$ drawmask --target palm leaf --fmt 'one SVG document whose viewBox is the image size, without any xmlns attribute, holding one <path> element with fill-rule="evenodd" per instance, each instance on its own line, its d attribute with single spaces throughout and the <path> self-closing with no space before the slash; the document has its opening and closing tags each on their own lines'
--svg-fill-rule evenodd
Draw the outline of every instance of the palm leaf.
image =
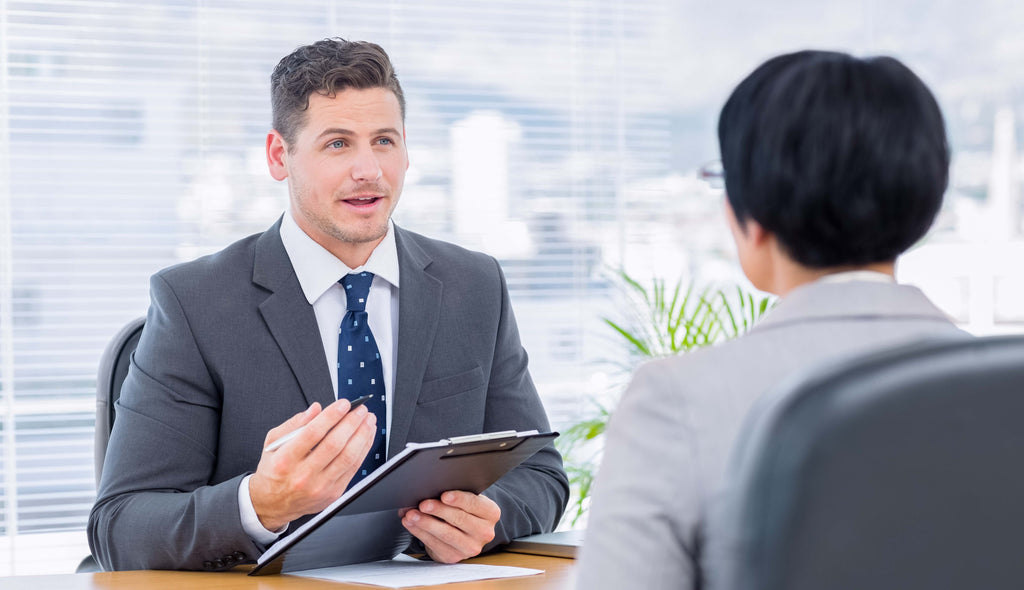
<svg viewBox="0 0 1024 590">
<path fill-rule="evenodd" d="M 738 286 L 733 289 L 706 287 L 699 290 L 693 282 L 684 283 L 682 278 L 669 286 L 664 279 L 656 278 L 645 284 L 632 277 L 624 270 L 619 270 L 612 275 L 622 286 L 628 305 L 622 310 L 630 320 L 601 318 L 618 341 L 625 344 L 630 353 L 630 360 L 624 362 L 618 354 L 609 363 L 629 373 L 643 360 L 676 354 L 711 345 L 744 334 L 769 310 L 772 301 L 767 297 L 757 297 Z M 587 417 L 565 429 L 557 443 L 566 461 L 566 469 L 574 495 L 571 522 L 574 526 L 586 513 L 610 411 L 608 407 L 595 403 L 596 409 Z M 735 300 L 730 299 L 735 290 Z"/>
<path fill-rule="evenodd" d="M 649 344 L 644 342 L 641 337 L 636 336 L 609 319 L 605 318 L 604 321 L 630 343 L 633 345 L 636 350 L 644 356 L 651 356 Z"/>
</svg>

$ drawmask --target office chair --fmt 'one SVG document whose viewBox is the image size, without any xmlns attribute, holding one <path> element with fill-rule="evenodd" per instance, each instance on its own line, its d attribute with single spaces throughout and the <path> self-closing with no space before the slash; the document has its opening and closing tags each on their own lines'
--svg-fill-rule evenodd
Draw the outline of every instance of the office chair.
<svg viewBox="0 0 1024 590">
<path fill-rule="evenodd" d="M 793 379 L 752 409 L 731 462 L 727 489 L 720 504 L 711 510 L 707 552 L 708 588 L 736 590 L 844 590 L 1020 588 L 1024 573 L 1024 336 L 953 340 L 915 345 L 851 361 Z"/>
<path fill-rule="evenodd" d="M 94 461 L 96 486 L 99 487 L 104 459 L 115 417 L 114 404 L 120 396 L 121 388 L 127 374 L 131 356 L 138 344 L 146 318 L 140 317 L 129 322 L 110 340 L 100 359 L 97 378 L 96 401 L 96 414 L 94 440 Z M 96 572 L 101 570 L 91 555 L 83 559 L 76 569 L 76 573 Z"/>
<path fill-rule="evenodd" d="M 121 388 L 127 374 L 131 356 L 138 344 L 146 318 L 140 317 L 129 322 L 111 339 L 101 357 L 97 378 L 96 405 L 97 403 L 94 448 L 95 480 L 98 489 L 107 447 L 115 417 L 114 404 L 120 396 Z"/>
</svg>

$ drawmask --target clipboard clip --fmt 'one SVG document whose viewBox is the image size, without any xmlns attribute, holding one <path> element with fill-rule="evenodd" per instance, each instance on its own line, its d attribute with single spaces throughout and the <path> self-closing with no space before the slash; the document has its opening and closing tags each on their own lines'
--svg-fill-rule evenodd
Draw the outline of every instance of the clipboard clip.
<svg viewBox="0 0 1024 590">
<path fill-rule="evenodd" d="M 513 429 L 506 431 L 502 431 L 478 434 L 459 436 L 442 439 L 448 444 L 456 444 L 478 442 L 518 436 L 519 433 Z"/>
</svg>

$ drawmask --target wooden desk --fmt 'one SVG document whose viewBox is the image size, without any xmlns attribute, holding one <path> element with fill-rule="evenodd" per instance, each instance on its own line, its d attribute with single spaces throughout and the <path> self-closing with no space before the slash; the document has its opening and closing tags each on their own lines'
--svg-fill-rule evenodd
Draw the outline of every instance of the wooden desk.
<svg viewBox="0 0 1024 590">
<path fill-rule="evenodd" d="M 141 571 L 35 576 L 0 577 L 0 588 L 7 590 L 257 590 L 325 590 L 382 588 L 358 584 L 349 584 L 283 575 L 252 577 L 246 575 L 248 568 L 235 571 L 215 573 L 196 572 Z M 433 587 L 451 588 L 455 590 L 572 590 L 575 581 L 574 560 L 561 558 L 509 553 L 500 553 L 472 559 L 465 562 L 543 569 L 546 573 L 525 577 L 465 582 Z"/>
</svg>

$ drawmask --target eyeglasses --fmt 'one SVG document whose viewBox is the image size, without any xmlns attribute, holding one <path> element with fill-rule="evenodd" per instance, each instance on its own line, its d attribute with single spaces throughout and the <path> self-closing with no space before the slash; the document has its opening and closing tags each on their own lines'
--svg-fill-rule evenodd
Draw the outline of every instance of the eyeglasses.
<svg viewBox="0 0 1024 590">
<path fill-rule="evenodd" d="M 720 160 L 714 160 L 704 164 L 698 168 L 696 173 L 698 177 L 708 183 L 709 186 L 714 189 L 720 189 L 724 188 L 724 169 Z"/>
</svg>

